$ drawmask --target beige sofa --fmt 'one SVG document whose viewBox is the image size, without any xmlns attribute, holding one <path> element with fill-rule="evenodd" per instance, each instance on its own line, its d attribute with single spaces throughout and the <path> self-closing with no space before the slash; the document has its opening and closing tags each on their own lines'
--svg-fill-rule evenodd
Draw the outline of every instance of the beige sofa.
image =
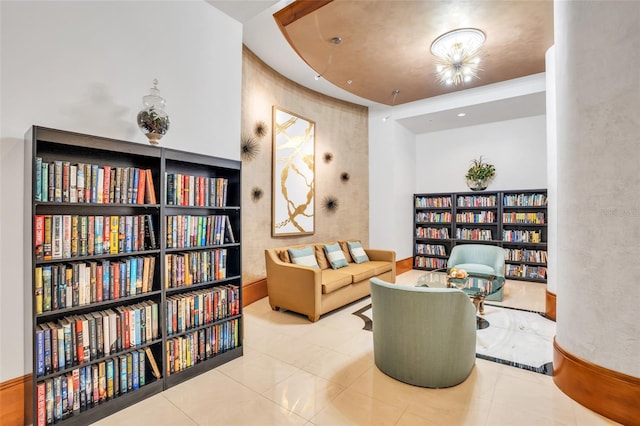
<svg viewBox="0 0 640 426">
<path fill-rule="evenodd" d="M 321 315 L 364 297 L 370 294 L 369 278 L 376 277 L 388 282 L 395 282 L 396 271 L 395 252 L 387 250 L 364 249 L 370 261 L 358 264 L 353 261 L 345 241 L 339 242 L 348 264 L 345 268 L 333 269 L 326 257 L 323 248 L 326 243 L 312 243 L 277 248 L 265 249 L 265 256 L 269 302 L 273 310 L 285 309 L 306 315 L 310 321 L 316 322 Z M 290 262 L 288 248 L 303 248 L 313 246 L 319 268 L 298 265 Z"/>
</svg>

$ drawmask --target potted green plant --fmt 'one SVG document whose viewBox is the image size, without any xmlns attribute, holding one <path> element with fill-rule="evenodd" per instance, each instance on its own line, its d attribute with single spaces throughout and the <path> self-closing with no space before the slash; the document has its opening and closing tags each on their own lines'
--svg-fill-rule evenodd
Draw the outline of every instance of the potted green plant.
<svg viewBox="0 0 640 426">
<path fill-rule="evenodd" d="M 495 166 L 484 161 L 483 160 L 481 155 L 479 158 L 471 161 L 471 165 L 465 176 L 468 185 L 471 190 L 478 191 L 486 189 L 488 183 L 495 175 Z"/>
</svg>

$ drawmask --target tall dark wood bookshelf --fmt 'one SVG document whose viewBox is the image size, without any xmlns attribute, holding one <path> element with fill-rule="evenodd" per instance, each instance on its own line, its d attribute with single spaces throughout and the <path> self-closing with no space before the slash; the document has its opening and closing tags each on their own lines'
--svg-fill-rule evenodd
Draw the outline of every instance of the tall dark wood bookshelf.
<svg viewBox="0 0 640 426">
<path fill-rule="evenodd" d="M 88 424 L 242 355 L 242 297 L 240 229 L 240 162 L 112 139 L 34 126 L 25 134 L 25 212 L 30 213 L 25 222 L 25 298 L 32 306 L 26 322 L 31 334 L 25 340 L 25 354 L 31 357 L 33 384 L 26 390 L 25 419 L 37 424 Z M 78 179 L 55 177 L 45 196 L 42 183 L 44 162 L 78 178 L 77 169 L 91 164 L 106 188 L 99 200 L 96 180 L 86 193 L 88 202 L 78 200 Z M 175 191 L 175 176 L 184 183 L 183 202 L 177 204 L 168 197 L 168 182 Z M 114 186 L 105 186 L 106 176 L 115 177 L 117 169 L 120 197 L 114 196 Z M 170 247 L 167 242 L 186 239 L 181 248 Z M 151 178 L 153 187 L 141 185 L 142 174 Z M 173 234 L 169 235 L 169 223 L 179 225 Z M 52 231 L 45 233 L 42 225 L 50 222 Z M 171 320 L 180 322 L 180 329 L 173 330 Z M 180 306 L 179 314 L 174 315 L 171 306 Z M 174 259 L 175 270 L 170 268 L 168 259 Z M 189 199 L 187 191 L 193 191 L 198 195 Z M 125 319 L 130 321 L 127 336 Z M 62 336 L 62 344 L 52 342 Z"/>
<path fill-rule="evenodd" d="M 540 282 L 546 282 L 547 217 L 547 191 L 543 189 L 530 190 L 492 191 L 452 193 L 436 193 L 414 194 L 413 200 L 414 206 L 413 264 L 415 269 L 431 270 L 445 268 L 452 248 L 460 244 L 490 244 L 505 248 L 505 277 L 510 279 Z"/>
</svg>

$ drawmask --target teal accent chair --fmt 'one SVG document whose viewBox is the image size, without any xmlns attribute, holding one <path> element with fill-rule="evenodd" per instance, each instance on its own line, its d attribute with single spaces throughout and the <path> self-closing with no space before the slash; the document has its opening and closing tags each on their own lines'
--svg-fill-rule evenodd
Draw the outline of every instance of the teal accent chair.
<svg viewBox="0 0 640 426">
<path fill-rule="evenodd" d="M 465 293 L 455 288 L 438 288 L 414 287 L 392 284 L 374 277 L 370 279 L 373 323 L 373 339 L 375 364 L 382 372 L 395 379 L 413 385 L 431 388 L 441 388 L 454 386 L 464 381 L 470 374 L 475 364 L 476 346 L 476 317 L 475 308 Z"/>
<path fill-rule="evenodd" d="M 463 269 L 471 273 L 477 273 L 490 275 L 494 275 L 497 277 L 494 282 L 504 283 L 505 279 L 504 275 L 505 263 L 505 253 L 503 248 L 497 246 L 482 244 L 464 244 L 462 245 L 456 245 L 452 248 L 447 265 L 447 272 L 452 268 Z M 485 300 L 494 301 L 502 301 L 504 287 L 497 292 L 485 298 Z"/>
</svg>

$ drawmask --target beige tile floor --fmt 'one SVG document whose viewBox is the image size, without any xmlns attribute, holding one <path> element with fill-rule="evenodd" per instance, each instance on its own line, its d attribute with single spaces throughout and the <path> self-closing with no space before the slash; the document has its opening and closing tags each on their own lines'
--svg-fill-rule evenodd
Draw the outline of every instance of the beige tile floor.
<svg viewBox="0 0 640 426">
<path fill-rule="evenodd" d="M 401 383 L 380 372 L 374 365 L 371 332 L 362 330 L 363 321 L 351 313 L 370 302 L 362 300 L 325 316 L 318 323 L 311 323 L 303 316 L 287 312 L 273 312 L 265 298 L 244 308 L 245 324 L 244 356 L 121 411 L 95 424 L 102 425 L 331 425 L 600 425 L 616 424 L 578 404 L 557 389 L 551 377 L 479 359 L 469 378 L 460 385 L 446 389 L 425 389 Z M 503 305 L 544 312 L 544 284 L 508 281 Z M 399 283 L 415 282 L 418 272 L 411 271 L 397 277 Z"/>
</svg>

